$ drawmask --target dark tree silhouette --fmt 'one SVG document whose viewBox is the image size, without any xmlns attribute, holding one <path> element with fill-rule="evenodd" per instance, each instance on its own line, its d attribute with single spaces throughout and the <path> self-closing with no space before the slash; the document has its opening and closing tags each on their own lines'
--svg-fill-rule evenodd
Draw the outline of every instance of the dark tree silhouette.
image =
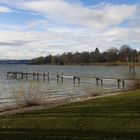
<svg viewBox="0 0 140 140">
<path fill-rule="evenodd" d="M 80 52 L 71 53 L 71 52 L 60 54 L 62 55 L 53 55 L 55 56 L 49 55 L 45 57 L 40 57 L 30 60 L 30 64 L 56 64 L 60 65 L 75 64 L 84 64 L 95 63 L 112 62 L 136 62 L 140 61 L 140 50 L 138 53 L 136 49 L 132 49 L 131 47 L 127 45 L 122 45 L 119 50 L 116 48 L 111 48 L 104 52 L 100 52 L 98 48 L 95 49 L 95 51 L 89 52 L 85 51 L 85 52 L 78 53 Z"/>
</svg>

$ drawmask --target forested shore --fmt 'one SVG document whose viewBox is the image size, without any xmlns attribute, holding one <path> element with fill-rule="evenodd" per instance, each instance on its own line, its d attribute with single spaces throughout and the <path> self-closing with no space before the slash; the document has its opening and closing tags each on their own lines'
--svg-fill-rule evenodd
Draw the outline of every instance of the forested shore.
<svg viewBox="0 0 140 140">
<path fill-rule="evenodd" d="M 52 55 L 50 54 L 44 57 L 42 56 L 32 59 L 29 62 L 29 64 L 42 64 L 59 65 L 79 65 L 77 64 L 84 65 L 126 65 L 131 62 L 132 62 L 137 65 L 139 65 L 136 63 L 140 62 L 140 51 L 132 48 L 131 47 L 127 45 L 124 45 L 120 47 L 120 49 L 115 48 L 111 48 L 106 51 L 102 52 L 97 48 L 93 51 L 89 52 L 88 51 L 80 52 L 76 52 L 74 53 L 70 52 L 64 53 L 60 55 L 61 54 L 56 55 Z"/>
</svg>

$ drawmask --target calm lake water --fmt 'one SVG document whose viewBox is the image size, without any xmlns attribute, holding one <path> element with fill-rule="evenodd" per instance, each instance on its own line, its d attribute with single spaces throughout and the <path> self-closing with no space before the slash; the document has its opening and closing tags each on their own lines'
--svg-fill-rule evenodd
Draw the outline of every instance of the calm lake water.
<svg viewBox="0 0 140 140">
<path fill-rule="evenodd" d="M 106 94 L 112 91 L 117 92 L 121 90 L 126 90 L 132 84 L 131 81 L 126 81 L 125 84 L 125 88 L 118 88 L 117 81 L 115 80 L 104 80 L 103 85 L 104 86 L 98 85 L 97 87 L 96 82 L 97 81 L 93 78 L 87 78 L 90 77 L 95 76 L 111 78 L 129 78 L 130 74 L 129 73 L 129 68 L 126 66 L 73 66 L 57 66 L 37 65 L 0 65 L 0 108 L 7 107 L 13 105 L 15 105 L 15 101 L 16 99 L 13 93 L 15 91 L 23 89 L 23 90 L 27 90 L 30 84 L 34 84 L 39 85 L 39 86 L 41 90 L 41 94 L 38 96 L 44 100 L 53 100 L 71 97 L 79 97 L 84 95 L 88 96 L 96 94 Z M 25 79 L 23 80 L 19 78 L 17 79 L 7 79 L 6 74 L 7 71 L 12 71 L 33 72 L 42 72 L 59 73 L 63 72 L 65 76 L 66 75 L 71 75 L 80 76 L 81 80 L 80 84 L 77 83 L 73 84 L 73 80 L 71 79 L 64 79 L 64 80 L 63 84 L 60 80 L 57 84 L 56 77 L 56 75 L 50 77 L 50 81 L 37 80 L 32 81 L 32 77 L 31 77 L 27 80 Z M 136 76 L 140 76 L 140 67 L 136 67 Z"/>
</svg>

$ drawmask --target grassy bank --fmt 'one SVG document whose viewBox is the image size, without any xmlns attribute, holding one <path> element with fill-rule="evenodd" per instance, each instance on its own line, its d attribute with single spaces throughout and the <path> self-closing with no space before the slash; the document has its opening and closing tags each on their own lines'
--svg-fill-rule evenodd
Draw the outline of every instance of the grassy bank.
<svg viewBox="0 0 140 140">
<path fill-rule="evenodd" d="M 140 90 L 129 93 L 107 97 L 89 100 L 87 101 L 65 105 L 51 109 L 39 111 L 34 111 L 30 113 L 22 114 L 4 118 L 5 117 L 0 117 L 0 140 L 7 140 L 11 139 L 18 140 L 16 139 L 25 140 L 27 139 L 32 140 L 49 140 L 47 139 L 55 140 L 53 139 L 60 140 L 68 139 L 81 140 L 136 140 L 140 140 Z"/>
</svg>

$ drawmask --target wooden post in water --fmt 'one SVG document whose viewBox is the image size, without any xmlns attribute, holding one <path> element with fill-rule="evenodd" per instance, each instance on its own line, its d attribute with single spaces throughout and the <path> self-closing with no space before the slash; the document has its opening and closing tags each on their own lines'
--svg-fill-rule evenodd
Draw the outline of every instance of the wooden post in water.
<svg viewBox="0 0 140 140">
<path fill-rule="evenodd" d="M 63 84 L 63 72 L 60 74 L 62 75 L 61 80 Z"/>
<path fill-rule="evenodd" d="M 44 71 L 43 75 L 43 79 L 45 82 L 45 80 L 46 75 Z"/>
<path fill-rule="evenodd" d="M 96 85 L 99 85 L 98 80 L 99 82 L 99 78 L 96 78 Z"/>
<path fill-rule="evenodd" d="M 57 73 L 56 77 L 57 79 L 57 84 L 59 79 L 59 74 Z"/>
<path fill-rule="evenodd" d="M 120 89 L 120 79 L 117 80 L 118 86 Z"/>
<path fill-rule="evenodd" d="M 48 82 L 50 80 L 49 76 L 49 72 L 48 72 L 47 76 Z"/>
<path fill-rule="evenodd" d="M 22 71 L 21 76 L 22 80 L 24 78 L 23 73 Z M 16 71 L 15 73 L 15 78 L 16 76 Z"/>
<path fill-rule="evenodd" d="M 96 85 L 98 86 L 99 85 L 99 81 L 101 81 L 101 85 L 103 85 L 103 79 L 101 79 L 97 77 L 96 80 Z"/>
<path fill-rule="evenodd" d="M 29 74 L 25 73 L 26 77 L 26 81 L 28 79 L 28 75 Z"/>
<path fill-rule="evenodd" d="M 73 78 L 73 82 L 75 85 L 76 80 L 76 78 L 79 85 L 80 83 L 80 77 L 78 77 L 74 76 Z"/>
<path fill-rule="evenodd" d="M 75 83 L 75 79 L 76 77 L 74 75 L 73 80 L 74 85 Z"/>
<path fill-rule="evenodd" d="M 101 79 L 101 84 L 103 87 L 103 79 Z"/>
<path fill-rule="evenodd" d="M 123 89 L 125 86 L 125 81 L 123 79 L 122 83 Z"/>
<path fill-rule="evenodd" d="M 120 79 L 117 79 L 119 89 L 120 87 L 120 82 L 121 82 L 124 89 L 125 85 L 125 81 Z"/>
</svg>

